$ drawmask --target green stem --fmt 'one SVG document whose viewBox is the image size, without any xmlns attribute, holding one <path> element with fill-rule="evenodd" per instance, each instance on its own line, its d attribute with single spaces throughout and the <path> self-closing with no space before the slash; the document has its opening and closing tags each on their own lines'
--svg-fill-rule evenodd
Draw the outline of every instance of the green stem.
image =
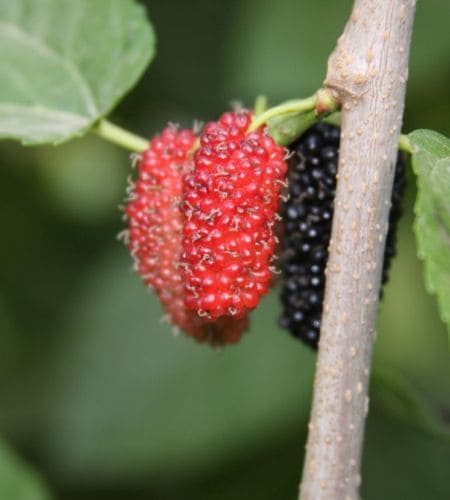
<svg viewBox="0 0 450 500">
<path fill-rule="evenodd" d="M 91 130 L 104 139 L 134 152 L 142 152 L 148 149 L 149 142 L 145 139 L 138 136 L 102 118 Z"/>
<path fill-rule="evenodd" d="M 402 134 L 400 135 L 399 144 L 399 149 L 410 154 L 414 153 L 413 152 L 413 148 L 409 139 L 408 135 Z"/>
<path fill-rule="evenodd" d="M 317 93 L 305 99 L 301 99 L 291 100 L 274 107 L 270 108 L 264 112 L 254 117 L 253 121 L 249 128 L 249 132 L 256 130 L 271 119 L 285 114 L 300 113 L 313 110 L 318 102 Z"/>
<path fill-rule="evenodd" d="M 267 107 L 267 97 L 264 95 L 260 95 L 255 99 L 254 108 L 254 115 L 256 116 L 261 114 L 266 111 Z"/>
</svg>

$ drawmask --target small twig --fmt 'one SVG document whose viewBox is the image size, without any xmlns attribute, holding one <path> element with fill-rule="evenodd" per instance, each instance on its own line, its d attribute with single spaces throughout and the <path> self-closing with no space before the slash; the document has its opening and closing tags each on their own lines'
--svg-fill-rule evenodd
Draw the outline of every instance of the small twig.
<svg viewBox="0 0 450 500">
<path fill-rule="evenodd" d="M 355 0 L 353 10 L 335 50 L 329 60 L 326 86 L 333 90 L 341 104 L 342 122 L 338 180 L 329 253 L 320 343 L 314 389 L 314 396 L 300 496 L 300 500 L 357 500 L 361 480 L 360 467 L 365 420 L 368 410 L 368 387 L 383 257 L 395 163 L 400 134 L 408 69 L 408 57 L 415 7 L 415 0 Z"/>
</svg>

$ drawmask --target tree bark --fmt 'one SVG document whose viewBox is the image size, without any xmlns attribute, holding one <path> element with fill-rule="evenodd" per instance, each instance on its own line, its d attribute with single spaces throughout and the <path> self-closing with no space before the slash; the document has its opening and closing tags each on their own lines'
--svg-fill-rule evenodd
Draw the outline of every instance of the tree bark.
<svg viewBox="0 0 450 500">
<path fill-rule="evenodd" d="M 402 121 L 406 83 L 408 76 L 408 58 L 416 0 L 355 0 L 353 10 L 335 50 L 330 56 L 325 86 L 334 91 L 342 109 L 341 138 L 337 187 L 327 270 L 321 334 L 315 380 L 313 402 L 300 496 L 301 500 L 357 499 L 361 481 L 360 468 L 365 420 L 369 408 L 368 388 L 385 241 L 399 137 Z"/>
</svg>

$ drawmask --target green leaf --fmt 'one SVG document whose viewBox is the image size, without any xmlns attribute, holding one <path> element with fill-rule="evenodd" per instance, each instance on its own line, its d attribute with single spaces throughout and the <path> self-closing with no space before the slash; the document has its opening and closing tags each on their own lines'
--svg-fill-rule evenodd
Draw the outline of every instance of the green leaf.
<svg viewBox="0 0 450 500">
<path fill-rule="evenodd" d="M 413 150 L 412 162 L 414 170 L 418 177 L 418 194 L 415 209 L 416 214 L 415 229 L 419 255 L 425 261 L 425 282 L 427 290 L 437 296 L 439 309 L 442 320 L 449 326 L 450 322 L 450 140 L 444 136 L 436 132 L 428 130 L 416 130 L 409 135 Z"/>
<path fill-rule="evenodd" d="M 58 143 L 83 134 L 100 118 L 108 113 L 136 82 L 154 55 L 155 37 L 151 26 L 147 21 L 143 7 L 130 0 L 76 0 L 0 0 L 0 117 L 0 137 L 18 139 L 24 144 Z"/>
<path fill-rule="evenodd" d="M 48 500 L 52 497 L 40 477 L 27 465 L 2 441 L 0 441 L 0 498 L 7 500 Z"/>
</svg>

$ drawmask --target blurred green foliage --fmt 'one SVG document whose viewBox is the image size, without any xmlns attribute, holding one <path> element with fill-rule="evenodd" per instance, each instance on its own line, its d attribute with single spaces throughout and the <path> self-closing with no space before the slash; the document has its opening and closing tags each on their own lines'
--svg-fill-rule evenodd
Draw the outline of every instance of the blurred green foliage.
<svg viewBox="0 0 450 500">
<path fill-rule="evenodd" d="M 130 169 L 127 154 L 94 138 L 82 138 L 59 148 L 23 148 L 13 143 L 1 143 L 0 191 L 2 242 L 0 249 L 0 327 L 1 337 L 0 422 L 3 436 L 48 479 L 58 499 L 203 499 L 207 500 L 295 498 L 301 467 L 315 357 L 313 353 L 276 328 L 277 300 L 274 291 L 252 317 L 252 330 L 239 345 L 216 352 L 182 337 L 174 339 L 168 326 L 160 322 L 160 307 L 131 271 L 131 258 L 115 238 L 123 226 L 120 210 Z M 215 118 L 235 98 L 250 104 L 256 95 L 264 91 L 272 101 L 309 95 L 323 80 L 327 58 L 349 12 L 351 1 L 291 0 L 169 1 L 146 1 L 158 38 L 158 56 L 149 71 L 113 115 L 116 122 L 149 137 L 170 120 L 189 126 L 194 120 Z M 439 319 L 434 298 L 426 294 L 412 231 L 415 186 L 411 175 L 399 238 L 399 246 L 381 308 L 374 369 L 407 380 L 416 392 L 416 399 L 443 429 L 450 421 L 450 368 L 446 331 Z M 417 413 L 397 384 L 374 384 L 364 459 L 363 497 L 367 499 L 449 499 L 449 441 L 417 422 Z M 450 38 L 447 27 L 450 6 L 446 0 L 418 2 L 404 130 L 427 126 L 450 136 L 448 91 Z"/>
<path fill-rule="evenodd" d="M 0 442 L 0 498 L 4 499 L 19 500 L 50 500 L 50 494 L 45 485 L 35 472 L 22 462 L 5 443 Z"/>
</svg>

